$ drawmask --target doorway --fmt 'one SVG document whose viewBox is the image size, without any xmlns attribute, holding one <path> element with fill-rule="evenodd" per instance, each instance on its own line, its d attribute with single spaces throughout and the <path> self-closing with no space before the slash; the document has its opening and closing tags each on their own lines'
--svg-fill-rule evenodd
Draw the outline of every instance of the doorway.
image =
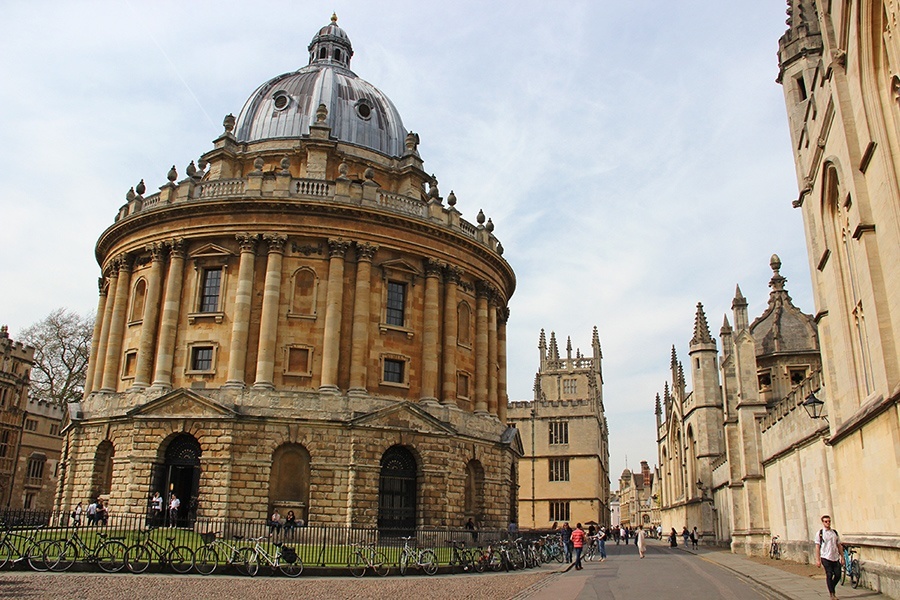
<svg viewBox="0 0 900 600">
<path fill-rule="evenodd" d="M 154 470 L 153 483 L 150 496 L 156 491 L 160 491 L 164 498 L 163 514 L 157 519 L 156 526 L 168 525 L 178 527 L 192 527 L 196 518 L 199 495 L 199 485 L 201 470 L 200 462 L 201 450 L 199 443 L 191 434 L 183 433 L 171 440 L 165 450 L 162 464 L 158 464 Z M 178 499 L 176 508 L 171 509 L 173 497 Z"/>
</svg>

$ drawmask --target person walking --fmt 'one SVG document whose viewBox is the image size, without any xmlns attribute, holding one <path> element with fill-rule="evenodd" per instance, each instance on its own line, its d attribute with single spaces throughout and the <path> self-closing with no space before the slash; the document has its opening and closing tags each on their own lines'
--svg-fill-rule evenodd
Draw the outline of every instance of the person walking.
<svg viewBox="0 0 900 600">
<path fill-rule="evenodd" d="M 683 529 L 681 534 L 683 539 L 684 546 L 687 547 L 690 538 L 690 534 L 686 526 Z"/>
<path fill-rule="evenodd" d="M 816 532 L 815 545 L 816 566 L 824 567 L 826 578 L 826 586 L 832 600 L 837 598 L 835 591 L 837 583 L 841 580 L 841 568 L 844 562 L 843 553 L 843 547 L 838 532 L 831 527 L 831 517 L 824 514 L 821 518 L 823 528 Z"/>
<path fill-rule="evenodd" d="M 570 540 L 575 552 L 575 569 L 579 570 L 583 569 L 582 562 L 582 552 L 586 536 L 581 523 L 577 523 L 575 530 L 571 531 Z"/>
<path fill-rule="evenodd" d="M 81 524 L 83 512 L 83 507 L 82 502 L 78 502 L 74 510 L 72 511 L 71 516 L 73 524 L 73 527 L 77 529 Z"/>
<path fill-rule="evenodd" d="M 563 526 L 560 531 L 561 542 L 564 548 L 566 563 L 572 563 L 572 547 L 571 538 L 572 530 L 568 522 L 564 522 Z"/>
<path fill-rule="evenodd" d="M 605 561 L 607 557 L 605 546 L 607 536 L 607 532 L 605 527 L 601 527 L 597 533 L 596 537 L 599 549 L 600 557 L 601 562 Z"/>
<path fill-rule="evenodd" d="M 641 560 L 645 557 L 646 547 L 645 536 L 645 532 L 643 526 L 639 526 L 636 536 L 637 546 Z"/>
<path fill-rule="evenodd" d="M 674 527 L 673 527 L 669 536 L 670 547 L 674 548 L 678 546 L 677 541 L 677 533 Z"/>
<path fill-rule="evenodd" d="M 172 492 L 170 497 L 169 508 L 169 527 L 175 527 L 177 523 L 178 516 L 178 512 L 180 507 L 180 501 L 176 494 Z"/>
<path fill-rule="evenodd" d="M 699 533 L 695 525 L 690 533 L 690 538 L 692 546 L 692 549 L 697 549 L 698 545 L 699 537 Z"/>
<path fill-rule="evenodd" d="M 151 524 L 155 527 L 161 527 L 163 524 L 163 505 L 164 501 L 159 491 L 156 491 L 151 501 Z"/>
</svg>

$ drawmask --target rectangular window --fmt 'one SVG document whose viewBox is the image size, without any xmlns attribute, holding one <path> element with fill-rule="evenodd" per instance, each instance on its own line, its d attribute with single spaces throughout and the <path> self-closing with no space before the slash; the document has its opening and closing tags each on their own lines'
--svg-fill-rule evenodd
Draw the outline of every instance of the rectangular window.
<svg viewBox="0 0 900 600">
<path fill-rule="evenodd" d="M 25 431 L 36 431 L 38 427 L 38 421 L 34 419 L 26 419 L 24 426 Z"/>
<path fill-rule="evenodd" d="M 549 424 L 549 444 L 553 445 L 568 444 L 568 421 L 551 421 Z"/>
<path fill-rule="evenodd" d="M 387 281 L 387 307 L 385 321 L 388 325 L 403 327 L 405 323 L 405 312 L 406 284 L 392 281 Z"/>
<path fill-rule="evenodd" d="M 798 385 L 805 379 L 807 375 L 807 371 L 806 367 L 794 367 L 789 369 L 789 373 L 792 386 Z"/>
<path fill-rule="evenodd" d="M 32 458 L 28 462 L 28 467 L 27 476 L 29 479 L 40 480 L 43 478 L 43 475 L 45 460 Z"/>
<path fill-rule="evenodd" d="M 457 396 L 461 398 L 469 398 L 469 378 L 468 374 L 464 373 L 458 373 L 457 378 Z"/>
<path fill-rule="evenodd" d="M 549 520 L 559 522 L 570 521 L 570 506 L 568 501 L 551 501 L 549 504 L 550 511 L 549 512 Z"/>
<path fill-rule="evenodd" d="M 390 359 L 384 359 L 384 376 L 383 378 L 385 382 L 404 384 L 405 383 L 404 376 L 405 362 L 400 360 Z"/>
<path fill-rule="evenodd" d="M 59 434 L 59 425 L 54 423 L 50 425 L 50 435 L 53 436 L 58 436 Z"/>
<path fill-rule="evenodd" d="M 569 481 L 569 459 L 566 458 L 562 459 L 550 459 L 549 464 L 549 481 L 553 482 L 556 481 Z"/>
<path fill-rule="evenodd" d="M 309 348 L 292 347 L 288 349 L 288 365 L 287 372 L 293 374 L 308 374 L 310 370 L 309 365 Z"/>
<path fill-rule="evenodd" d="M 564 394 L 576 394 L 576 379 L 570 379 L 563 379 L 563 390 Z"/>
<path fill-rule="evenodd" d="M 212 371 L 213 347 L 198 347 L 192 347 L 191 364 L 191 371 Z"/>
<path fill-rule="evenodd" d="M 27 510 L 34 508 L 35 493 L 31 492 L 27 492 L 25 496 L 24 506 L 23 508 Z"/>
<path fill-rule="evenodd" d="M 217 312 L 219 309 L 219 301 L 222 276 L 222 267 L 216 268 L 205 269 L 203 273 L 201 295 L 199 312 Z"/>
<path fill-rule="evenodd" d="M 0 434 L 0 457 L 7 457 L 9 450 L 10 437 L 11 437 L 9 430 L 3 430 Z"/>
<path fill-rule="evenodd" d="M 123 378 L 134 378 L 135 374 L 137 351 L 128 351 L 125 355 L 125 359 L 123 371 Z"/>
</svg>

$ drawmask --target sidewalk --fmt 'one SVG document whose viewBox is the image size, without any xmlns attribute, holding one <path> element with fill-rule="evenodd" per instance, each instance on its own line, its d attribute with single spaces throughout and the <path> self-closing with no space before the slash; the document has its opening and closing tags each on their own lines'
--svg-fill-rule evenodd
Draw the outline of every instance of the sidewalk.
<svg viewBox="0 0 900 600">
<path fill-rule="evenodd" d="M 750 560 L 744 555 L 734 554 L 727 550 L 705 547 L 695 550 L 679 547 L 684 552 L 695 555 L 699 558 L 716 564 L 748 579 L 789 600 L 820 600 L 828 597 L 824 576 L 813 578 L 795 574 Z M 860 587 L 854 590 L 848 580 L 845 585 L 838 585 L 836 592 L 839 599 L 861 598 L 888 600 L 888 596 Z"/>
</svg>

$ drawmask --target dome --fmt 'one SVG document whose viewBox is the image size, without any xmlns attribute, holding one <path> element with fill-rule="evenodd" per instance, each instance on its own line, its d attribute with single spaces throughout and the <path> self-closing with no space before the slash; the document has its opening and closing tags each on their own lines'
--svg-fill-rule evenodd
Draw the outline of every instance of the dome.
<svg viewBox="0 0 900 600">
<path fill-rule="evenodd" d="M 406 132 L 398 111 L 388 97 L 374 86 L 357 76 L 349 68 L 353 50 L 348 36 L 337 24 L 337 17 L 333 15 L 332 22 L 319 30 L 309 45 L 309 65 L 296 71 L 278 76 L 258 87 L 244 105 L 236 122 L 235 135 L 240 142 L 250 142 L 279 138 L 297 138 L 309 135 L 310 125 L 316 121 L 316 113 L 320 104 L 324 104 L 328 111 L 326 123 L 331 129 L 331 136 L 340 141 L 365 147 L 390 156 L 399 157 L 404 153 Z"/>
</svg>

